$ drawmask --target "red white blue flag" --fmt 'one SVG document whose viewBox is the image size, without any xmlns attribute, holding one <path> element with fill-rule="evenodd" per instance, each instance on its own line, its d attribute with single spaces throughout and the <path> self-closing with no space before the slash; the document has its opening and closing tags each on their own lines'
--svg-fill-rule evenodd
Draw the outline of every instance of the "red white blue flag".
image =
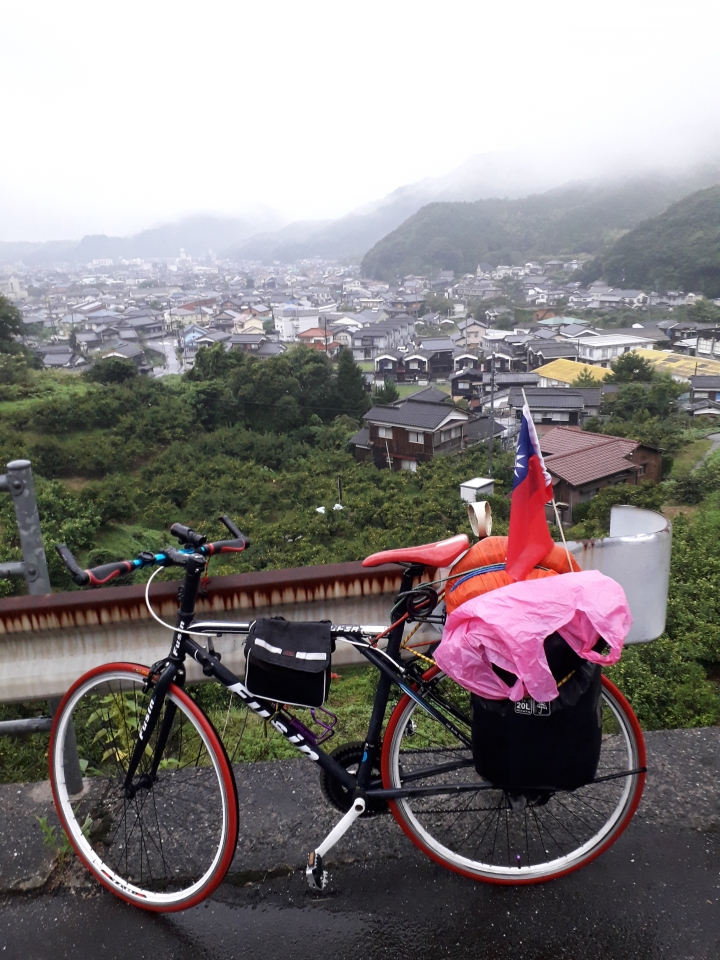
<svg viewBox="0 0 720 960">
<path fill-rule="evenodd" d="M 524 579 L 537 563 L 548 554 L 554 545 L 549 531 L 545 514 L 545 504 L 553 499 L 551 476 L 545 467 L 534 424 L 527 403 L 523 408 L 521 425 L 513 478 L 506 571 L 515 582 Z"/>
</svg>

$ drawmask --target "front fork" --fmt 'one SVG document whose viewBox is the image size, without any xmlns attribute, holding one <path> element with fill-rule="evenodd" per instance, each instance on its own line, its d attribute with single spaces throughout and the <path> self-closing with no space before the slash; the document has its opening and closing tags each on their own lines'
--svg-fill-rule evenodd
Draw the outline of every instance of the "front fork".
<svg viewBox="0 0 720 960">
<path fill-rule="evenodd" d="M 133 799 L 138 789 L 150 787 L 155 780 L 160 763 L 171 732 L 177 711 L 177 705 L 166 697 L 171 682 L 183 684 L 185 675 L 183 663 L 185 658 L 184 640 L 186 635 L 183 631 L 187 630 L 193 620 L 196 594 L 204 564 L 200 556 L 197 561 L 186 567 L 186 576 L 180 592 L 180 608 L 177 615 L 170 656 L 166 662 L 157 681 L 136 741 L 123 784 L 123 791 L 127 799 Z M 135 775 L 155 729 L 166 699 L 167 703 L 149 768 L 134 782 Z"/>
<path fill-rule="evenodd" d="M 166 699 L 167 690 L 180 670 L 180 665 L 171 661 L 164 669 L 155 685 L 149 705 L 139 731 L 123 784 L 123 791 L 127 799 L 133 799 L 138 789 L 150 787 L 154 781 L 170 734 L 177 710 L 175 703 L 171 700 L 167 700 L 167 704 L 158 735 L 149 769 L 133 782 L 136 773 L 156 726 Z"/>
</svg>

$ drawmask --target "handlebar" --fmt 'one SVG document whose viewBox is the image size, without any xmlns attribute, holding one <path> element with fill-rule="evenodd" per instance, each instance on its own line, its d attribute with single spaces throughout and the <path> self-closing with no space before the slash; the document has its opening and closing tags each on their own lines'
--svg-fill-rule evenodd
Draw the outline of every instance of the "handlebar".
<svg viewBox="0 0 720 960">
<path fill-rule="evenodd" d="M 207 558 L 220 553 L 240 553 L 250 545 L 250 541 L 240 531 L 229 517 L 223 515 L 220 520 L 233 535 L 234 539 L 207 543 L 207 538 L 188 527 L 180 524 L 172 524 L 171 531 L 185 547 L 180 549 L 169 548 L 160 553 L 142 552 L 136 559 L 113 562 L 84 570 L 78 564 L 66 544 L 56 544 L 56 550 L 78 586 L 92 585 L 97 586 L 103 585 L 118 577 L 137 569 L 152 565 L 189 567 L 193 562 L 190 558 L 199 554 Z"/>
</svg>

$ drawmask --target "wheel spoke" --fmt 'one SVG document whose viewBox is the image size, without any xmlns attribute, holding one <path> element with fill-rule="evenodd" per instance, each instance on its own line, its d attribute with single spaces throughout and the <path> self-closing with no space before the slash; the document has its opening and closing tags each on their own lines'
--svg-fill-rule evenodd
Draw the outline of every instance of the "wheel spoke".
<svg viewBox="0 0 720 960">
<path fill-rule="evenodd" d="M 73 806 L 62 784 L 55 783 L 61 817 L 80 851 L 80 858 L 122 898 L 146 907 L 168 908 L 191 897 L 203 899 L 219 882 L 230 858 L 219 855 L 234 847 L 237 837 L 237 809 L 234 792 L 229 797 L 226 785 L 233 778 L 225 754 L 205 716 L 189 697 L 172 687 L 168 695 L 176 714 L 155 777 L 150 775 L 165 715 L 163 708 L 126 797 L 124 787 L 127 765 L 153 691 L 143 691 L 143 677 L 121 665 L 111 665 L 98 675 L 89 674 L 74 686 L 67 706 L 91 774 L 87 793 Z M 81 827 L 90 816 L 90 839 L 84 838 Z M 63 744 L 55 744 L 53 757 L 62 757 Z M 53 758 L 53 770 L 59 762 Z"/>
<path fill-rule="evenodd" d="M 449 867 L 477 878 L 525 883 L 550 878 L 588 863 L 606 843 L 607 836 L 614 840 L 626 826 L 637 804 L 643 784 L 638 757 L 645 758 L 636 723 L 607 684 L 603 688 L 603 718 L 613 720 L 613 734 L 603 734 L 596 781 L 572 791 L 505 791 L 478 778 L 478 792 L 455 796 L 448 794 L 405 796 L 393 802 L 392 811 L 417 845 Z M 472 781 L 471 750 L 454 738 L 441 723 L 420 711 L 408 697 L 397 705 L 387 729 L 383 760 L 391 778 L 386 786 L 396 787 L 418 780 L 429 787 L 448 788 Z M 428 701 L 448 712 L 451 704 L 454 721 L 463 716 L 470 730 L 470 696 L 438 672 L 436 679 L 426 687 Z M 404 737 L 411 720 L 413 724 L 413 735 Z M 622 776 L 637 771 L 639 776 Z"/>
</svg>

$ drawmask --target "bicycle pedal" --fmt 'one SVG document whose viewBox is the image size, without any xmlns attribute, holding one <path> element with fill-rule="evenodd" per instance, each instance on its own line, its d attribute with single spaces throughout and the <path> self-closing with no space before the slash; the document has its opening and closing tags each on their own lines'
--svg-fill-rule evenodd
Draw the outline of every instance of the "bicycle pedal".
<svg viewBox="0 0 720 960">
<path fill-rule="evenodd" d="M 305 873 L 307 881 L 311 889 L 318 891 L 324 890 L 328 883 L 329 878 L 328 871 L 323 869 L 323 864 L 322 857 L 317 855 L 315 851 L 311 851 L 308 856 L 308 860 Z"/>
</svg>

